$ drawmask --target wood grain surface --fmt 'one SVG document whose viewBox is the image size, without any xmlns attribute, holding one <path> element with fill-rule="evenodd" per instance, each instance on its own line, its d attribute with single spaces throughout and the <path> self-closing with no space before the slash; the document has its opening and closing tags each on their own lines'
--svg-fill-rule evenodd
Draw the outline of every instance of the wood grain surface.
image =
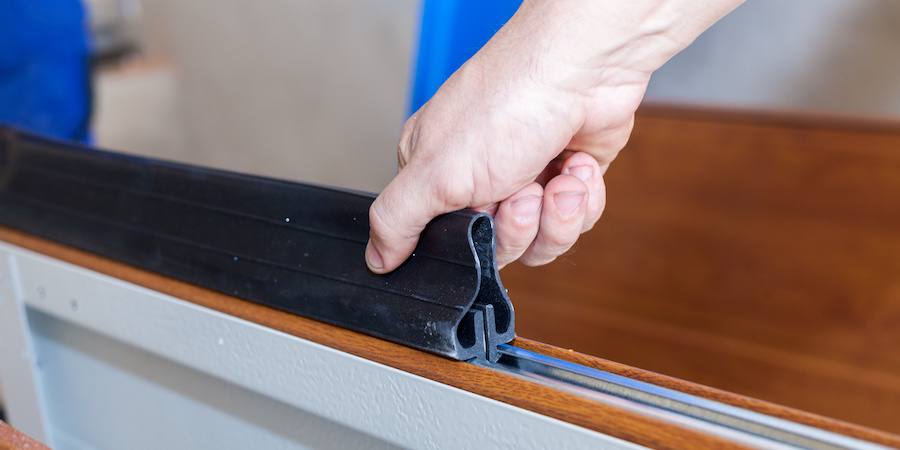
<svg viewBox="0 0 900 450">
<path fill-rule="evenodd" d="M 772 114 L 758 114 L 656 107 L 639 111 L 632 140 L 607 172 L 608 206 L 603 218 L 569 253 L 549 266 L 534 269 L 514 264 L 500 273 L 516 308 L 517 333 L 536 340 L 753 397 L 900 434 L 900 123 Z"/>
<path fill-rule="evenodd" d="M 11 426 L 0 419 L 0 450 L 49 450 L 49 448 L 41 443 Z"/>
<path fill-rule="evenodd" d="M 743 448 L 729 442 L 686 428 L 661 421 L 477 366 L 444 358 L 232 297 L 135 268 L 17 231 L 0 227 L 0 240 L 65 261 L 243 319 L 480 395 L 652 448 Z M 659 384 L 667 387 L 863 439 L 900 448 L 900 437 L 874 430 L 790 409 L 659 375 L 610 361 L 584 355 L 523 339 L 516 339 L 515 345 L 615 373 Z"/>
</svg>

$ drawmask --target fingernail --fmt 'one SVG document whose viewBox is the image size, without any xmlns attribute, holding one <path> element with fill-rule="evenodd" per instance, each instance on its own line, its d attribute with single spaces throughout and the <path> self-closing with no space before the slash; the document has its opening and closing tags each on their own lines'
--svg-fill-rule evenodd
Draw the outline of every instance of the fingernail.
<svg viewBox="0 0 900 450">
<path fill-rule="evenodd" d="M 554 195 L 554 201 L 557 209 L 562 216 L 567 217 L 572 215 L 578 211 L 584 197 L 584 193 L 578 192 L 563 192 Z"/>
<path fill-rule="evenodd" d="M 366 263 L 370 270 L 375 271 L 381 271 L 384 267 L 383 260 L 370 241 L 369 241 L 366 248 L 365 255 Z"/>
<path fill-rule="evenodd" d="M 592 176 L 594 171 L 593 167 L 586 165 L 579 166 L 571 167 L 567 168 L 566 172 L 578 178 L 583 182 L 587 182 Z"/>
<path fill-rule="evenodd" d="M 543 200 L 542 196 L 535 195 L 533 196 L 527 196 L 511 202 L 510 206 L 516 220 L 519 221 L 528 221 L 533 219 L 539 215 Z"/>
</svg>

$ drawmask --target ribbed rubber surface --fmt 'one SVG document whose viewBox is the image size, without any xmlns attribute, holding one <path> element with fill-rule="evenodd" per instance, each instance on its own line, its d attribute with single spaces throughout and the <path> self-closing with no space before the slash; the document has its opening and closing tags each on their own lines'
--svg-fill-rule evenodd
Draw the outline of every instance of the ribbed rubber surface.
<svg viewBox="0 0 900 450">
<path fill-rule="evenodd" d="M 375 195 L 221 171 L 106 152 L 39 138 L 9 129 L 0 129 L 0 224 L 214 290 L 456 359 L 478 357 L 514 337 L 514 314 L 494 264 L 493 226 L 491 217 L 471 210 L 441 216 L 428 226 L 412 259 L 389 275 L 374 275 L 364 264 L 364 250 L 368 235 L 368 208 Z M 493 315 L 495 321 L 487 327 L 482 320 Z"/>
</svg>

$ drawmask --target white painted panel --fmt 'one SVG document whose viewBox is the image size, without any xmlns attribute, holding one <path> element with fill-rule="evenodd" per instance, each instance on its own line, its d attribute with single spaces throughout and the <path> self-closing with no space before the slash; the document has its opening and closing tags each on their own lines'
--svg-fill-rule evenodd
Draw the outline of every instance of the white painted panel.
<svg viewBox="0 0 900 450">
<path fill-rule="evenodd" d="M 361 448 L 382 449 L 395 447 L 373 437 L 161 357 L 32 309 L 29 315 L 37 352 L 41 355 L 43 380 L 50 409 L 50 423 L 58 450 L 87 448 L 126 449 L 161 449 L 184 448 L 210 449 L 233 448 L 258 449 L 290 449 L 295 448 L 338 449 Z"/>
<path fill-rule="evenodd" d="M 32 437 L 46 444 L 52 444 L 47 433 L 47 421 L 43 398 L 38 381 L 32 340 L 27 321 L 24 303 L 17 285 L 16 268 L 11 254 L 0 248 L 0 379 L 4 380 L 0 388 L 7 421 L 13 426 Z"/>
<path fill-rule="evenodd" d="M 239 405 L 244 391 L 273 400 L 303 412 L 289 413 L 298 416 L 311 415 L 334 424 L 335 430 L 350 428 L 364 435 L 408 448 L 638 448 L 630 443 L 463 391 L 335 350 L 31 252 L 16 249 L 24 295 L 29 308 L 45 314 L 34 314 L 34 327 L 41 330 L 40 357 L 47 368 L 44 378 L 49 393 L 71 392 L 66 404 L 87 405 L 92 397 L 85 391 L 135 392 L 121 398 L 122 417 L 107 418 L 126 424 L 122 436 L 148 435 L 159 428 L 145 420 L 132 421 L 127 413 L 145 402 L 160 418 L 165 405 L 178 405 L 171 413 L 186 429 L 214 435 L 235 422 L 228 418 L 231 408 L 210 406 L 212 401 Z M 150 369 L 160 365 L 147 362 L 147 358 L 160 358 L 173 369 Z M 206 446 L 206 442 L 180 441 L 174 447 Z M 108 392 L 102 403 L 114 406 L 118 397 Z M 272 422 L 250 412 L 258 427 Z M 98 380 L 85 387 L 76 379 L 91 380 L 91 373 Z M 166 374 L 156 382 L 147 382 L 161 371 Z M 115 433 L 114 429 L 101 428 L 93 433 Z M 216 382 L 231 388 L 208 387 Z M 157 356 L 140 356 L 144 351 Z M 142 350 L 126 351 L 131 346 Z M 227 443 L 240 443 L 228 438 Z"/>
</svg>

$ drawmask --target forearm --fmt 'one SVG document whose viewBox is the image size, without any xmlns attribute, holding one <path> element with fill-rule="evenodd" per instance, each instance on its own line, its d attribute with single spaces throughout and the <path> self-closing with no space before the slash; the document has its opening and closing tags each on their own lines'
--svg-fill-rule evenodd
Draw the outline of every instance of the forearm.
<svg viewBox="0 0 900 450">
<path fill-rule="evenodd" d="M 517 13 L 499 33 L 498 48 L 487 48 L 485 53 L 492 54 L 497 52 L 510 54 L 510 46 L 524 45 L 537 55 L 532 64 L 540 64 L 542 72 L 549 77 L 565 77 L 573 89 L 586 89 L 597 85 L 629 81 L 633 78 L 646 78 L 674 55 L 686 47 L 707 28 L 740 4 L 744 0 L 658 0 L 654 1 L 628 0 L 613 1 L 593 0 L 525 0 Z M 515 42 L 504 43 L 501 32 L 516 36 Z"/>
</svg>

